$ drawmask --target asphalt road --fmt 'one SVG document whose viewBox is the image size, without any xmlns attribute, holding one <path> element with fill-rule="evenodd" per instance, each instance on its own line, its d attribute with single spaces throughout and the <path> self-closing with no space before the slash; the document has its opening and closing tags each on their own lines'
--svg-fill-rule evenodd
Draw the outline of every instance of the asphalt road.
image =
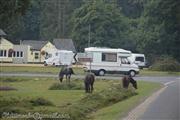
<svg viewBox="0 0 180 120">
<path fill-rule="evenodd" d="M 160 77 L 156 80 L 163 83 L 167 86 L 165 90 L 151 103 L 143 114 L 143 115 L 138 118 L 138 119 L 143 120 L 180 120 L 180 77 L 165 77 L 161 79 L 161 77 Z"/>
<path fill-rule="evenodd" d="M 180 76 L 165 76 L 161 77 L 145 76 L 138 76 L 134 78 L 137 80 L 142 80 L 146 81 L 159 82 L 167 86 L 165 90 L 150 104 L 142 115 L 143 116 L 139 116 L 138 120 L 180 120 Z M 57 77 L 57 75 L 47 74 L 29 73 L 0 73 L 0 77 L 3 76 L 19 76 L 36 77 Z M 97 77 L 95 78 L 106 79 L 112 79 L 117 80 L 121 79 L 122 76 L 113 76 L 107 75 L 109 76 Z M 82 75 L 74 75 L 71 77 L 76 78 L 82 78 L 83 80 L 84 76 Z"/>
</svg>

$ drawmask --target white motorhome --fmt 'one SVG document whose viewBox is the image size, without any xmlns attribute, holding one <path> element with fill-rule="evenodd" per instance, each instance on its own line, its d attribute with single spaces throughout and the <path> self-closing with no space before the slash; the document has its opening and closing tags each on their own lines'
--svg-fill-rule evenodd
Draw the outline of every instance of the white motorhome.
<svg viewBox="0 0 180 120">
<path fill-rule="evenodd" d="M 85 48 L 85 53 L 90 54 L 92 54 L 92 61 L 85 64 L 85 71 L 90 71 L 94 73 L 96 74 L 94 75 L 98 75 L 102 76 L 106 74 L 104 73 L 116 73 L 131 74 L 129 75 L 134 76 L 139 73 L 139 69 L 137 65 L 133 63 L 130 62 L 127 58 L 131 56 L 131 51 L 129 51 L 122 49 L 116 49 L 106 48 L 88 47 L 90 48 Z"/>
<path fill-rule="evenodd" d="M 144 68 L 146 65 L 145 55 L 143 54 L 139 54 L 135 53 L 137 54 L 133 53 L 132 53 L 130 57 L 128 57 L 129 60 L 134 63 L 138 65 L 140 69 L 141 68 Z"/>
<path fill-rule="evenodd" d="M 44 64 L 45 66 L 50 65 L 56 66 L 63 65 L 71 65 L 74 61 L 74 53 L 72 51 L 62 50 L 52 50 L 54 51 L 50 51 L 47 56 L 44 62 Z"/>
</svg>

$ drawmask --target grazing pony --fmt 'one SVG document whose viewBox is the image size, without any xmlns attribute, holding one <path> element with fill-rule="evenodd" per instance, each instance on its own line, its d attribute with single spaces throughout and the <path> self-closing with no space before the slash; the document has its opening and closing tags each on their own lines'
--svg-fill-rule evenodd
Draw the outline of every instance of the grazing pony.
<svg viewBox="0 0 180 120">
<path fill-rule="evenodd" d="M 123 88 L 126 88 L 127 89 L 129 85 L 130 82 L 136 90 L 137 88 L 137 82 L 130 76 L 125 76 L 122 78 L 122 82 Z"/>
<path fill-rule="evenodd" d="M 70 85 L 70 79 L 72 74 L 74 74 L 74 72 L 72 68 L 67 66 L 63 66 L 60 71 L 59 74 L 59 78 L 60 82 L 62 82 L 65 74 L 66 78 L 66 83 L 67 81 Z"/>
<path fill-rule="evenodd" d="M 88 74 L 86 75 L 84 80 L 85 88 L 85 92 L 88 93 L 92 93 L 94 88 L 93 89 L 93 85 L 95 80 L 95 76 L 94 75 L 90 73 L 91 74 Z"/>
</svg>

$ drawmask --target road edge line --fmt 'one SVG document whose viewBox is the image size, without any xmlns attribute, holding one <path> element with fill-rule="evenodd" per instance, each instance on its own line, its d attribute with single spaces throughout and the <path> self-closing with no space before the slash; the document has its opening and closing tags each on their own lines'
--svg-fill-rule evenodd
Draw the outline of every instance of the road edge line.
<svg viewBox="0 0 180 120">
<path fill-rule="evenodd" d="M 127 116 L 121 120 L 138 120 L 138 119 L 142 114 L 143 116 L 143 114 L 146 110 L 150 104 L 151 103 L 156 100 L 159 95 L 169 86 L 166 85 L 160 89 L 156 92 L 154 93 L 150 96 L 142 103 L 129 112 Z"/>
</svg>

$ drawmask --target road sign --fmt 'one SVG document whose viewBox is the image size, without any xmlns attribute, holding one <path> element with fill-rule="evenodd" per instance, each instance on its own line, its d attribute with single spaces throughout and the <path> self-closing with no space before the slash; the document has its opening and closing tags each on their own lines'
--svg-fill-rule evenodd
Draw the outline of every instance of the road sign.
<svg viewBox="0 0 180 120">
<path fill-rule="evenodd" d="M 93 54 L 91 53 L 78 53 L 77 55 L 79 63 L 80 62 L 92 62 L 93 58 L 92 60 L 93 57 Z"/>
</svg>

